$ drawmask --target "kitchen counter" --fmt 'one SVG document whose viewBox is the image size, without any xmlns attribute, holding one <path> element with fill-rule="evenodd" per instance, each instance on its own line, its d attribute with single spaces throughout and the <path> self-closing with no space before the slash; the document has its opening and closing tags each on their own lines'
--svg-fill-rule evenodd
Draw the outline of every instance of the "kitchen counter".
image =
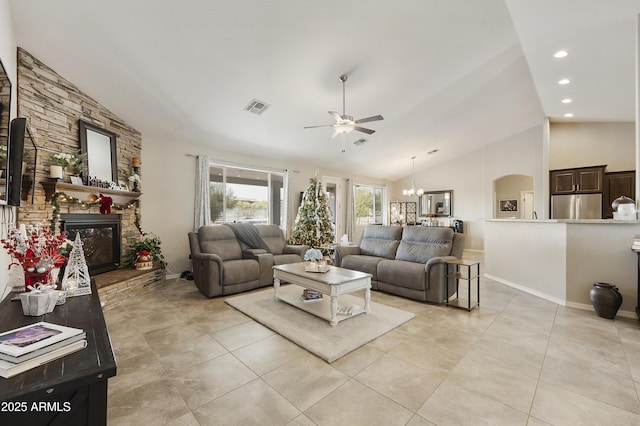
<svg viewBox="0 0 640 426">
<path fill-rule="evenodd" d="M 586 224 L 640 224 L 640 220 L 625 220 L 603 219 L 526 219 L 506 218 L 501 219 L 485 219 L 485 222 L 510 222 L 533 223 L 563 223 Z"/>
<path fill-rule="evenodd" d="M 583 220 L 557 219 L 524 220 L 520 219 L 491 219 L 484 222 L 485 276 L 494 280 L 565 306 L 593 310 L 589 297 L 589 292 L 595 282 L 604 282 L 616 285 L 623 296 L 623 303 L 618 315 L 634 318 L 637 293 L 637 255 L 630 249 L 635 235 L 640 235 L 640 221 L 624 221 L 608 219 L 587 219 Z"/>
</svg>

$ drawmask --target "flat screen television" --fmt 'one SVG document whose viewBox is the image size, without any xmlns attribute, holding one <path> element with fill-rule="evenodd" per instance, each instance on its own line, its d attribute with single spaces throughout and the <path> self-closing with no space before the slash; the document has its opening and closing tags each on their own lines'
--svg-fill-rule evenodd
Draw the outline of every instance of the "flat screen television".
<svg viewBox="0 0 640 426">
<path fill-rule="evenodd" d="M 9 163 L 8 190 L 7 205 L 20 206 L 21 201 L 27 201 L 34 202 L 35 190 L 35 176 L 37 160 L 37 148 L 28 127 L 26 118 L 16 118 L 11 121 L 9 145 Z"/>
</svg>

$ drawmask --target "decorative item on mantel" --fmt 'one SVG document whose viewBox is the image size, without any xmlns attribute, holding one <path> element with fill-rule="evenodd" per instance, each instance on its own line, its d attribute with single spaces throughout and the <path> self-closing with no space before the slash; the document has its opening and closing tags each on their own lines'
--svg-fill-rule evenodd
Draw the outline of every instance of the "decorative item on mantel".
<svg viewBox="0 0 640 426">
<path fill-rule="evenodd" d="M 67 173 L 75 176 L 80 174 L 84 169 L 84 155 L 81 154 L 56 153 L 51 156 L 50 175 L 50 179 L 58 180 L 59 179 L 64 180 Z"/>
<path fill-rule="evenodd" d="M 23 223 L 17 229 L 14 224 L 9 224 L 8 237 L 0 241 L 13 260 L 9 266 L 18 265 L 22 267 L 24 275 L 24 290 L 27 292 L 45 285 L 55 286 L 51 273 L 56 268 L 60 268 L 64 263 L 66 259 L 60 252 L 60 248 L 66 241 L 66 233 L 62 232 L 57 236 L 53 235 L 50 228 L 45 225 L 31 225 L 27 228 Z"/>
<path fill-rule="evenodd" d="M 83 249 L 83 244 L 80 237 L 80 233 L 77 233 L 69 257 L 68 263 L 65 269 L 61 287 L 66 293 L 67 297 L 70 297 L 91 294 L 90 278 Z"/>
<path fill-rule="evenodd" d="M 128 177 L 128 181 L 130 185 L 130 190 L 133 192 L 140 192 L 139 185 L 141 181 L 140 176 L 136 173 L 134 173 Z"/>
</svg>

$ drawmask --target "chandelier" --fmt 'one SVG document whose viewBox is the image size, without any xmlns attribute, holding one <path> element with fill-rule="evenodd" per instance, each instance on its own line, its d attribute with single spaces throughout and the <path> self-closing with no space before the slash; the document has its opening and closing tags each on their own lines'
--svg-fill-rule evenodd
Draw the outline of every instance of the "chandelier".
<svg viewBox="0 0 640 426">
<path fill-rule="evenodd" d="M 411 197 L 412 196 L 420 196 L 424 194 L 424 190 L 421 188 L 416 189 L 415 186 L 415 177 L 414 179 L 415 171 L 415 156 L 413 156 L 412 158 L 411 156 L 412 162 L 412 173 L 411 188 L 407 189 L 403 189 L 403 195 Z"/>
</svg>

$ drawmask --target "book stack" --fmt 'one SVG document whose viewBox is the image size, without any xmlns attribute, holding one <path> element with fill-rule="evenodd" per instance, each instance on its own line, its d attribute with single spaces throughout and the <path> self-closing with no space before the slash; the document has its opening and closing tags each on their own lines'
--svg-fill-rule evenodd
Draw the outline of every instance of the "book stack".
<svg viewBox="0 0 640 426">
<path fill-rule="evenodd" d="M 636 234 L 634 237 L 632 245 L 632 250 L 640 251 L 640 234 Z"/>
<path fill-rule="evenodd" d="M 39 322 L 27 326 L 11 330 L 0 334 L 0 377 L 8 378 L 79 350 L 87 347 L 86 334 L 83 330 L 45 322 Z"/>
<path fill-rule="evenodd" d="M 312 302 L 316 302 L 321 301 L 323 296 L 322 293 L 315 291 L 307 289 L 305 289 L 302 294 L 301 296 L 303 300 L 305 303 Z"/>
</svg>

